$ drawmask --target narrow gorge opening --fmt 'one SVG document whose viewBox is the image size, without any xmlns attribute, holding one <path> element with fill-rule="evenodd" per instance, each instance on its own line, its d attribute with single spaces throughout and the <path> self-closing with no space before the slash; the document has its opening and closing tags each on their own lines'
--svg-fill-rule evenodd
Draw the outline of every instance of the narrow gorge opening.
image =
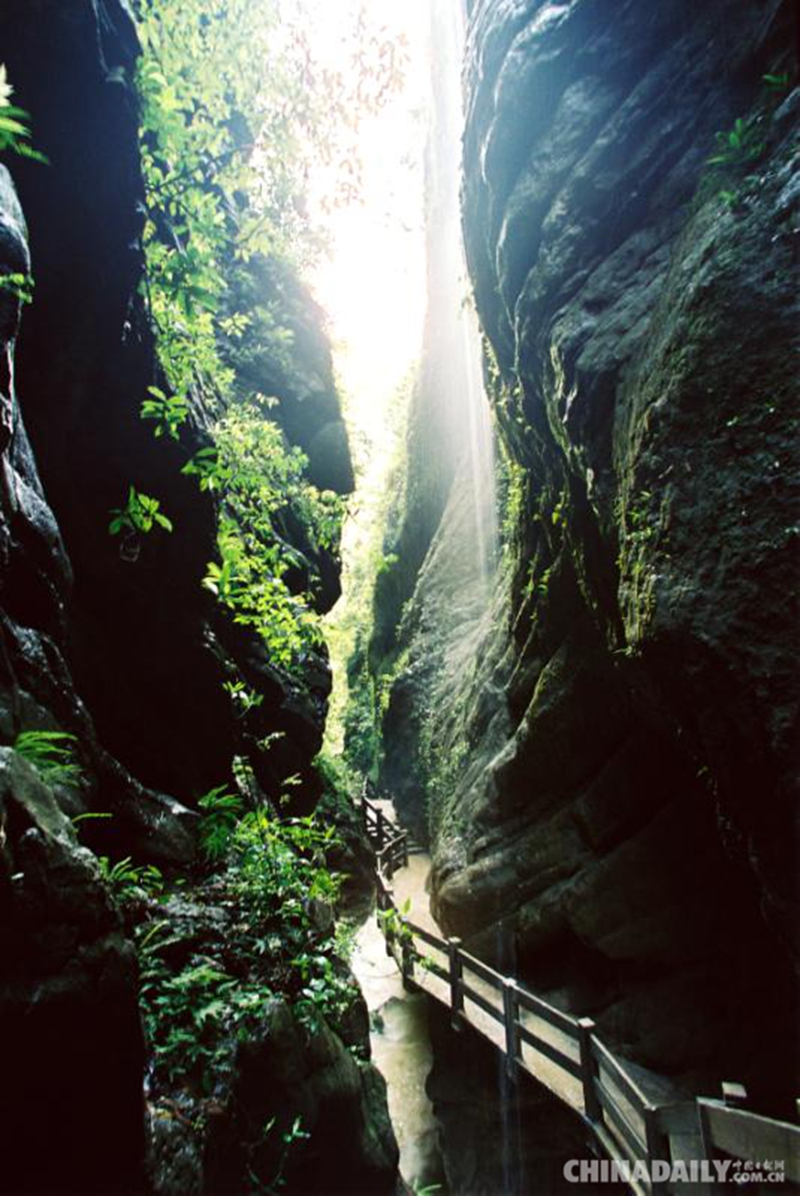
<svg viewBox="0 0 800 1196">
<path fill-rule="evenodd" d="M 0 527 L 0 1191 L 12 1196 L 352 1196 L 549 1196 L 619 1187 L 649 1196 L 750 1187 L 790 1192 L 800 1186 L 796 1015 L 798 454 L 794 353 L 797 346 L 797 13 L 788 0 L 648 4 L 621 0 L 4 0 L 0 6 Z"/>
</svg>

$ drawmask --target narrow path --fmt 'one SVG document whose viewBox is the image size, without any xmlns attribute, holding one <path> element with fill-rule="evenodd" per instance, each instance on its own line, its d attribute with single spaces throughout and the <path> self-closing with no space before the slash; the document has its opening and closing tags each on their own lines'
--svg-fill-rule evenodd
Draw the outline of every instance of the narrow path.
<svg viewBox="0 0 800 1196">
<path fill-rule="evenodd" d="M 409 856 L 408 865 L 399 869 L 392 878 L 395 905 L 416 925 L 441 938 L 444 933 L 432 915 L 428 887 L 432 858 L 426 853 L 418 851 Z M 529 1044 L 521 1043 L 520 1058 L 533 1071 L 534 1054 L 536 1059 L 536 1078 L 558 1098 L 583 1114 L 584 1109 L 581 1083 L 536 1051 Z M 529 1030 L 574 1060 L 577 1067 L 579 1060 L 574 1039 L 529 1011 L 521 1011 L 521 1019 Z M 502 1023 L 475 1000 L 465 995 L 465 1009 L 469 1022 L 503 1052 L 506 1046 L 505 1031 Z M 446 1004 L 450 1002 L 449 982 L 423 966 L 415 968 L 414 981 L 418 988 Z M 487 1004 L 497 1008 L 497 992 L 492 986 L 476 976 L 469 976 L 469 987 Z M 429 944 L 425 955 L 445 971 L 449 963 L 447 953 Z M 393 804 L 389 801 L 372 802 L 390 822 L 396 823 L 397 819 Z M 405 905 L 410 902 L 406 915 Z"/>
<path fill-rule="evenodd" d="M 409 835 L 396 824 L 391 803 L 361 802 L 365 829 L 375 845 L 381 928 L 407 983 L 412 983 L 450 1009 L 455 1031 L 466 1022 L 499 1048 L 511 1079 L 526 1071 L 580 1116 L 601 1152 L 625 1169 L 626 1179 L 636 1196 L 705 1196 L 714 1180 L 713 1160 L 722 1156 L 734 1167 L 771 1169 L 800 1185 L 800 1127 L 763 1116 L 744 1108 L 748 1096 L 740 1084 L 723 1084 L 723 1099 L 692 1098 L 665 1079 L 618 1057 L 602 1042 L 591 1019 L 578 1018 L 552 1005 L 510 976 L 503 975 L 463 948 L 460 940 L 444 938 L 432 918 L 427 890 L 430 860 L 410 847 Z M 686 1163 L 696 1164 L 696 1171 L 687 1177 Z"/>
<path fill-rule="evenodd" d="M 510 1077 L 524 1070 L 580 1115 L 604 1155 L 626 1167 L 648 1165 L 643 1177 L 630 1173 L 630 1187 L 636 1196 L 664 1196 L 677 1190 L 668 1177 L 671 1163 L 691 1163 L 708 1168 L 718 1149 L 751 1167 L 776 1142 L 791 1177 L 795 1179 L 794 1151 L 800 1142 L 798 1127 L 753 1115 L 717 1100 L 693 1100 L 667 1080 L 614 1055 L 596 1034 L 594 1023 L 559 1010 L 468 952 L 458 940 L 445 939 L 432 917 L 428 892 L 430 857 L 410 847 L 408 834 L 398 828 L 392 803 L 362 802 L 365 829 L 377 848 L 379 907 L 401 921 L 381 921 L 382 930 L 406 980 L 450 1009 L 456 1031 L 466 1022 L 495 1045 L 505 1058 Z M 680 1175 L 680 1196 L 706 1196 L 712 1174 Z M 667 1167 L 667 1175 L 655 1177 L 654 1168 Z"/>
</svg>

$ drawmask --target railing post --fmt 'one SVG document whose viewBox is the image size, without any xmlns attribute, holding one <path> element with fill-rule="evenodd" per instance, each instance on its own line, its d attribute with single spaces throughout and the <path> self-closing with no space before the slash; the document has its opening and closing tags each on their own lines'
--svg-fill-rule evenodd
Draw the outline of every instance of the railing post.
<svg viewBox="0 0 800 1196">
<path fill-rule="evenodd" d="M 389 918 L 383 918 L 383 930 L 385 939 L 386 953 L 390 958 L 393 958 L 392 943 L 393 939 L 393 935 Z M 392 886 L 386 884 L 385 889 L 385 904 L 384 908 L 387 912 L 394 909 L 394 895 Z"/>
<path fill-rule="evenodd" d="M 643 1112 L 648 1159 L 648 1169 L 652 1176 L 652 1165 L 656 1161 L 670 1162 L 671 1154 L 668 1138 L 661 1131 L 658 1124 L 658 1111 L 654 1106 L 646 1105 Z M 651 1185 L 651 1196 L 668 1196 L 668 1189 L 664 1180 L 652 1180 Z"/>
<path fill-rule="evenodd" d="M 447 939 L 447 944 L 449 960 L 450 989 L 452 1024 L 453 1028 L 457 1030 L 461 1028 L 461 1022 L 463 1011 L 464 997 L 461 985 L 463 968 L 460 952 L 462 942 L 460 938 L 451 937 Z"/>
<path fill-rule="evenodd" d="M 413 943 L 410 931 L 405 927 L 401 941 L 402 965 L 402 976 L 404 988 L 410 990 L 414 988 L 414 950 Z"/>
<path fill-rule="evenodd" d="M 721 1085 L 722 1091 L 722 1100 L 728 1107 L 743 1108 L 747 1105 L 748 1097 L 746 1087 L 739 1082 L 723 1081 Z"/>
<path fill-rule="evenodd" d="M 403 836 L 402 846 L 403 848 L 403 866 L 408 868 L 409 860 L 408 833 L 406 831 Z"/>
<path fill-rule="evenodd" d="M 519 1030 L 517 1021 L 518 1009 L 517 984 L 515 980 L 510 978 L 503 978 L 503 1000 L 506 1046 L 506 1067 L 508 1076 L 512 1081 L 516 1080 L 519 1060 L 520 1046 Z"/>
<path fill-rule="evenodd" d="M 591 1037 L 595 1029 L 595 1024 L 593 1020 L 586 1018 L 580 1018 L 577 1023 L 579 1036 L 580 1062 L 585 1116 L 591 1122 L 602 1121 L 602 1109 L 595 1090 L 594 1081 L 594 1064 L 591 1043 Z"/>
<path fill-rule="evenodd" d="M 383 849 L 385 839 L 384 816 L 382 810 L 377 810 L 377 847 L 379 852 Z"/>
</svg>

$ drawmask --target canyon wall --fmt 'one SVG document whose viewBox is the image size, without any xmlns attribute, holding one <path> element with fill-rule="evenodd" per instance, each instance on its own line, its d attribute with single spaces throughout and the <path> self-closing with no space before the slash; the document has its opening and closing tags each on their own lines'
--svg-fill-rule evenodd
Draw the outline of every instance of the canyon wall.
<svg viewBox="0 0 800 1196">
<path fill-rule="evenodd" d="M 51 164 L 14 163 L 15 180 L 31 232 L 36 296 L 25 321 L 17 353 L 17 379 L 40 475 L 61 530 L 74 572 L 69 631 L 71 666 L 107 748 L 141 779 L 190 803 L 225 777 L 233 751 L 248 750 L 222 683 L 233 673 L 269 697 L 243 734 L 251 741 L 275 730 L 283 733 L 268 764 L 251 751 L 265 788 L 275 794 L 275 774 L 302 773 L 310 802 L 319 790 L 307 764 L 319 749 L 330 681 L 323 654 L 300 683 L 275 671 L 252 640 L 220 615 L 200 583 L 215 552 L 216 520 L 212 498 L 180 471 L 190 455 L 206 443 L 207 412 L 197 402 L 179 443 L 167 438 L 154 443 L 152 426 L 139 417 L 147 386 L 160 381 L 142 287 L 142 191 L 134 78 L 138 48 L 135 29 L 124 5 L 83 3 L 61 6 L 40 0 L 4 5 L 0 26 L 4 57 L 20 103 L 34 115 L 37 140 Z M 255 260 L 239 287 L 243 302 L 257 314 L 256 301 L 282 319 L 295 339 L 280 364 L 258 350 L 261 325 L 255 318 L 247 342 L 236 348 L 240 388 L 259 387 L 279 398 L 288 436 L 299 443 L 296 410 L 302 410 L 302 444 L 321 483 L 346 492 L 352 488 L 352 473 L 329 353 L 312 302 L 286 271 Z M 175 532 L 144 538 L 131 562 L 108 534 L 108 511 L 123 505 L 130 485 L 159 498 Z M 335 562 L 324 558 L 308 568 L 324 576 L 324 608 L 339 596 Z M 295 577 L 297 592 L 307 588 L 308 569 Z M 303 552 L 303 530 L 294 523 L 293 531 Z"/>
<path fill-rule="evenodd" d="M 482 641 L 431 709 L 413 683 L 413 662 L 429 659 L 453 632 L 434 560 L 458 541 L 459 498 L 452 490 L 407 615 L 406 668 L 395 681 L 384 727 L 387 759 L 412 759 L 423 733 L 428 764 L 416 797 L 418 819 L 425 803 L 433 850 L 433 907 L 446 930 L 515 954 L 520 976 L 564 1008 L 596 1017 L 602 1036 L 623 1054 L 708 1092 L 733 1075 L 774 1108 L 791 1094 L 793 957 L 796 945 L 797 521 L 797 419 L 792 400 L 798 321 L 796 286 L 796 75 L 794 13 L 781 2 L 644 5 L 636 2 L 485 0 L 472 5 L 467 58 L 463 204 L 467 256 L 486 342 L 487 375 L 503 457 L 504 556 Z M 413 616 L 440 607 L 445 623 Z"/>
<path fill-rule="evenodd" d="M 143 287 L 143 196 L 134 75 L 139 48 L 132 18 L 124 0 L 9 0 L 0 11 L 0 53 L 18 104 L 31 113 L 35 143 L 49 165 L 10 156 L 0 171 L 0 275 L 34 275 L 34 301 L 23 309 L 15 287 L 0 288 L 0 742 L 0 1018 L 5 1033 L 0 1107 L 4 1190 L 19 1192 L 141 1192 L 146 1183 L 165 1195 L 240 1184 L 271 1111 L 281 1119 L 299 1107 L 312 1142 L 287 1190 L 321 1185 L 328 1137 L 348 1139 L 337 1181 L 348 1191 L 393 1189 L 397 1154 L 380 1079 L 366 1061 L 369 1040 L 364 1022 L 320 1031 L 315 1046 L 286 1003 L 276 997 L 258 1037 L 226 1073 L 229 1095 L 205 1143 L 168 1133 L 182 1124 L 164 1105 L 145 1121 L 144 1079 L 149 1056 L 139 1016 L 137 961 L 130 934 L 94 854 L 160 866 L 169 878 L 197 879 L 197 800 L 209 788 L 231 782 L 234 755 L 250 757 L 259 796 L 278 797 L 285 776 L 299 774 L 295 803 L 308 810 L 323 788 L 312 762 L 320 748 L 331 678 L 324 647 L 311 654 L 293 676 L 271 660 L 255 633 L 237 626 L 200 584 L 216 554 L 217 504 L 181 469 L 194 451 L 208 444 L 208 413 L 198 395 L 178 440 L 157 439 L 139 414 L 149 385 L 161 381 Z M 255 313 L 250 337 L 236 349 L 237 384 L 275 393 L 286 438 L 304 449 L 313 481 L 344 494 L 353 487 L 352 468 L 320 313 L 290 270 L 256 259 L 243 286 Z M 314 591 L 317 610 L 329 609 L 339 591 L 337 548 L 318 550 L 295 511 L 275 516 L 294 557 L 293 592 Z M 175 530 L 121 540 L 109 535 L 110 511 L 123 505 L 130 485 L 157 497 Z M 67 778 L 42 775 L 12 748 L 21 732 L 63 732 L 75 737 L 75 771 Z M 199 910 L 186 898 L 162 916 L 199 945 L 204 917 L 218 932 L 224 914 Z M 264 353 L 256 300 L 291 331 L 291 348 L 277 362 Z M 222 682 L 244 681 L 262 700 L 244 719 Z M 275 737 L 275 751 L 257 752 L 263 738 Z M 88 811 L 104 818 L 73 823 Z"/>
</svg>

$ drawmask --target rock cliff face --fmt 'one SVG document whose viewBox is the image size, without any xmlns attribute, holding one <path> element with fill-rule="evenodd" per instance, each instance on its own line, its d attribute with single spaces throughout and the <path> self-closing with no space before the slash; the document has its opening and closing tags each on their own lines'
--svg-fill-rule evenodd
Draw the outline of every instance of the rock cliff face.
<svg viewBox="0 0 800 1196">
<path fill-rule="evenodd" d="M 465 26 L 458 2 L 431 8 L 432 94 L 426 161 L 427 306 L 420 366 L 410 405 L 406 449 L 407 469 L 394 527 L 390 523 L 385 548 L 390 560 L 377 577 L 374 601 L 375 623 L 369 649 L 369 664 L 374 673 L 392 676 L 389 705 L 383 720 L 381 784 L 391 792 L 397 808 L 423 843 L 428 836 L 423 793 L 433 783 L 432 743 L 446 753 L 447 727 L 437 726 L 440 712 L 448 724 L 481 640 L 496 553 L 495 481 L 491 422 L 481 380 L 481 351 L 477 321 L 470 307 L 460 226 L 459 187 L 463 120 L 460 81 Z"/>
<path fill-rule="evenodd" d="M 214 503 L 180 470 L 188 453 L 206 443 L 203 412 L 197 404 L 181 447 L 156 439 L 139 414 L 147 386 L 158 379 L 153 337 L 141 294 L 141 180 L 132 76 L 138 49 L 133 21 L 124 0 L 9 0 L 0 11 L 0 56 L 15 87 L 14 100 L 33 114 L 36 145 L 51 159 L 48 167 L 11 158 L 13 177 L 0 166 L 0 275 L 34 273 L 35 299 L 20 324 L 20 301 L 12 288 L 0 288 L 0 742 L 0 986 L 0 1017 L 4 1030 L 1 1116 L 3 1148 L 2 1187 L 13 1192 L 141 1192 L 145 1183 L 144 1043 L 138 1008 L 136 955 L 94 856 L 78 840 L 71 818 L 89 809 L 112 814 L 109 822 L 81 824 L 81 837 L 117 860 L 126 855 L 173 870 L 188 868 L 197 856 L 195 799 L 231 774 L 232 758 L 257 737 L 283 732 L 280 747 L 256 776 L 267 795 L 290 773 L 301 773 L 309 803 L 321 787 L 311 763 L 320 748 L 330 681 L 326 655 L 309 660 L 305 676 L 293 681 L 269 662 L 261 644 L 219 614 L 199 583 L 217 550 Z M 367 1063 L 357 1062 L 332 1030 L 313 1049 L 280 1001 L 258 1047 L 259 1084 L 241 1063 L 212 1141 L 245 1143 L 264 1102 L 264 1077 L 274 1068 L 273 1098 L 297 1101 L 317 1133 L 296 1184 L 319 1183 L 321 1141 L 332 1131 L 352 1144 L 341 1174 L 348 1190 L 390 1190 L 395 1183 L 396 1149 L 379 1080 Z M 293 355 L 278 370 L 289 438 L 292 406 L 301 404 L 310 468 L 318 484 L 346 493 L 352 485 L 350 458 L 319 315 L 297 282 L 265 268 L 255 282 L 263 302 L 279 307 L 295 332 Z M 176 530 L 168 536 L 145 538 L 128 554 L 108 534 L 109 510 L 123 503 L 130 484 L 159 497 Z M 45 780 L 10 747 L 20 732 L 46 730 L 73 734 L 80 776 L 67 785 Z M 333 553 L 312 553 L 286 511 L 284 533 L 298 552 L 298 590 L 315 581 L 319 609 L 326 609 L 338 593 L 338 567 Z M 187 1192 L 180 1159 L 150 1126 L 151 1152 L 169 1160 L 160 1170 L 151 1156 L 149 1181 L 163 1192 Z M 251 724 L 244 728 L 222 686 L 232 667 L 264 698 Z M 188 1172 L 193 1192 L 229 1182 L 224 1165 L 214 1158 Z M 351 1041 L 368 1054 L 366 1031 Z"/>
<path fill-rule="evenodd" d="M 16 374 L 41 478 L 75 571 L 69 630 L 70 664 L 82 695 L 91 706 L 104 744 L 141 779 L 190 803 L 225 777 L 233 751 L 242 751 L 240 729 L 222 687 L 229 658 L 250 684 L 269 695 L 252 735 L 285 734 L 260 781 L 271 792 L 275 773 L 304 775 L 311 800 L 317 790 L 306 765 L 319 749 L 330 679 L 322 656 L 299 687 L 263 662 L 258 645 L 225 624 L 199 583 L 215 553 L 216 520 L 211 501 L 181 469 L 191 451 L 204 443 L 202 410 L 196 409 L 182 443 L 155 440 L 139 412 L 149 384 L 158 380 L 153 341 L 139 289 L 144 265 L 140 246 L 142 193 L 135 99 L 130 87 L 139 46 L 125 5 L 84 2 L 65 8 L 48 0 L 4 5 L 0 26 L 4 57 L 20 103 L 35 115 L 37 141 L 51 161 L 49 167 L 15 163 L 15 178 L 31 233 L 37 291 L 20 337 Z M 322 484 L 346 492 L 352 487 L 352 471 L 327 349 L 317 314 L 296 281 L 263 266 L 249 278 L 244 302 L 267 306 L 296 330 L 296 350 L 279 369 L 256 355 L 240 362 L 242 386 L 255 381 L 283 400 L 281 412 L 290 439 L 296 434 L 294 412 L 301 405 L 312 470 Z M 109 509 L 123 504 L 130 484 L 158 497 L 174 525 L 173 535 L 147 538 L 135 563 L 123 558 L 107 530 Z M 334 601 L 339 590 L 335 563 L 324 555 L 308 568 L 322 575 L 321 608 Z M 307 587 L 308 571 L 298 572 L 297 590 Z"/>
<path fill-rule="evenodd" d="M 471 7 L 463 197 L 467 252 L 490 363 L 488 375 L 499 431 L 508 453 L 504 588 L 477 659 L 433 716 L 440 782 L 430 789 L 435 910 L 448 930 L 493 941 L 497 922 L 514 942 L 520 974 L 565 1007 L 595 1016 L 606 1039 L 645 1064 L 707 1086 L 735 1073 L 756 1089 L 788 1093 L 792 937 L 797 924 L 794 887 L 797 575 L 797 419 L 790 399 L 797 328 L 794 145 L 799 93 L 792 91 L 793 13 L 781 2 L 658 5 L 486 0 Z M 436 623 L 417 628 L 417 656 L 436 651 Z M 427 601 L 424 568 L 414 604 Z"/>
<path fill-rule="evenodd" d="M 112 1165 L 120 1165 L 133 1190 L 142 1180 L 143 1126 L 142 1074 L 144 1055 L 137 1005 L 135 960 L 88 851 L 78 848 L 72 824 L 52 793 L 23 759 L 5 747 L 0 754 L 0 896 L 3 966 L 0 981 L 0 1013 L 7 1034 L 1 1116 L 6 1144 L 3 1182 L 12 1190 L 27 1192 L 60 1186 L 63 1191 L 102 1191 Z M 123 797 L 138 810 L 126 825 L 129 841 L 144 849 L 161 819 L 173 822 L 162 848 L 176 859 L 191 855 L 192 840 L 166 798 L 146 792 L 99 747 L 89 715 L 77 695 L 64 655 L 71 570 L 56 521 L 44 497 L 25 429 L 14 381 L 14 347 L 19 315 L 17 298 L 5 290 L 2 299 L 2 444 L 0 510 L 0 606 L 0 724 L 7 743 L 22 729 L 68 725 L 80 732 L 84 750 L 94 761 L 93 784 L 113 809 Z M 6 169 L 0 169 L 0 256 L 3 273 L 27 273 L 29 262 L 24 218 Z M 95 1123 L 99 1149 L 83 1159 L 77 1146 L 87 1114 Z M 48 1150 L 42 1151 L 42 1134 L 47 1133 Z"/>
</svg>

